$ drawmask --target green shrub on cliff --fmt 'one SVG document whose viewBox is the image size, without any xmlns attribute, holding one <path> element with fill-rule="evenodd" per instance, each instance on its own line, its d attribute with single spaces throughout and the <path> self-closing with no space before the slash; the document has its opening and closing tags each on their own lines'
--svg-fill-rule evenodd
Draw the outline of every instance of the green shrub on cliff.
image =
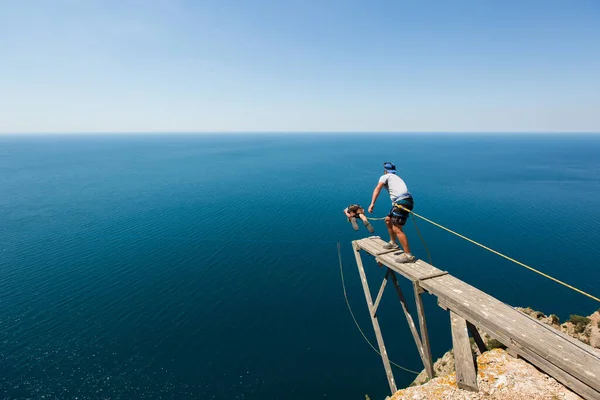
<svg viewBox="0 0 600 400">
<path fill-rule="evenodd" d="M 493 339 L 488 340 L 486 346 L 488 350 L 491 350 L 497 348 L 506 349 L 506 346 L 501 343 L 501 342 L 497 340 L 492 338 Z"/>
<path fill-rule="evenodd" d="M 571 322 L 574 326 L 576 332 L 578 333 L 582 333 L 590 322 L 589 318 L 578 315 L 571 315 L 569 321 L 566 322 Z"/>
</svg>

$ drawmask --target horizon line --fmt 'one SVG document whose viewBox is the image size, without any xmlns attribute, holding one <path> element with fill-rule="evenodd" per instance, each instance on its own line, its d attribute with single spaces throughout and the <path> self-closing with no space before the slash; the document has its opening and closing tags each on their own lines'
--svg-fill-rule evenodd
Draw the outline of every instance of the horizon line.
<svg viewBox="0 0 600 400">
<path fill-rule="evenodd" d="M 19 135 L 139 135 L 150 134 L 154 135 L 159 134 L 187 134 L 191 135 L 230 134 L 472 134 L 479 135 L 498 134 L 513 135 L 524 134 L 549 135 L 600 134 L 600 131 L 593 131 L 589 130 L 579 131 L 492 131 L 474 131 L 470 130 L 464 131 L 457 130 L 447 131 L 417 131 L 367 130 L 355 131 L 333 130 L 308 130 L 304 131 L 298 130 L 223 130 L 174 131 L 163 130 L 159 131 L 33 131 L 11 132 L 0 132 L 0 136 L 6 135 L 10 135 L 14 136 Z"/>
</svg>

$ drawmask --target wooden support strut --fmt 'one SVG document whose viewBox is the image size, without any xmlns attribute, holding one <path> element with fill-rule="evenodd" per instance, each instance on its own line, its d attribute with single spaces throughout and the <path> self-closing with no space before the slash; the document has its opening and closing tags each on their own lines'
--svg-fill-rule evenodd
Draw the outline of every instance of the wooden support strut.
<svg viewBox="0 0 600 400">
<path fill-rule="evenodd" d="M 353 241 L 353 248 L 355 252 L 355 256 L 358 270 L 360 275 L 363 288 L 368 307 L 378 344 L 380 352 L 386 373 L 391 392 L 393 395 L 397 390 L 397 389 L 391 367 L 383 339 L 377 317 L 373 310 L 373 303 L 365 272 L 360 254 L 360 247 Z"/>
<path fill-rule="evenodd" d="M 427 367 L 428 364 L 426 354 L 416 328 L 416 326 L 409 311 L 407 307 L 406 301 L 393 271 L 389 274 L 391 275 L 392 281 L 395 287 L 410 329 L 414 339 L 417 347 L 424 366 Z"/>
<path fill-rule="evenodd" d="M 451 328 L 453 347 L 455 360 L 456 380 L 457 386 L 461 389 L 477 392 L 478 391 L 476 371 L 467 330 L 467 325 L 465 319 L 456 314 L 450 309 Z"/>
<path fill-rule="evenodd" d="M 486 346 L 477 329 L 474 325 L 467 321 L 467 327 L 469 332 L 473 338 L 476 344 L 480 354 L 485 353 L 483 352 L 487 351 L 487 346 Z"/>
<path fill-rule="evenodd" d="M 376 313 L 383 294 L 385 288 L 387 283 L 390 270 L 388 269 L 384 278 L 378 294 L 372 311 L 373 316 L 376 316 Z"/>
<path fill-rule="evenodd" d="M 423 346 L 425 362 L 424 363 L 425 370 L 429 379 L 433 379 L 434 375 L 433 370 L 433 365 L 430 345 L 426 323 L 424 309 L 421 296 L 422 290 L 419 285 L 418 281 L 413 282 L 413 287 L 417 310 L 420 328 L 421 338 L 421 342 Z"/>
</svg>

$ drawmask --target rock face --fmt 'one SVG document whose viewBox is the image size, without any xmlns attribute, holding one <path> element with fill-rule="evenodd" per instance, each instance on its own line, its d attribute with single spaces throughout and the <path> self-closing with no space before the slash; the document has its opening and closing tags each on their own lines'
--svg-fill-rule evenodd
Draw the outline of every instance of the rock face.
<svg viewBox="0 0 600 400">
<path fill-rule="evenodd" d="M 561 329 L 559 318 L 555 315 L 546 316 L 545 314 L 539 311 L 534 310 L 529 307 L 526 308 L 516 307 L 516 309 L 551 326 L 557 329 Z"/>
<path fill-rule="evenodd" d="M 451 349 L 435 362 L 433 368 L 434 376 L 439 377 L 451 374 L 455 372 L 454 354 Z M 478 331 L 489 351 L 490 350 L 499 346 L 504 347 L 498 342 L 494 340 L 486 333 L 478 329 Z M 428 381 L 428 377 L 424 369 L 411 384 L 410 387 L 424 384 Z M 471 348 L 474 359 L 481 354 L 473 341 L 471 343 Z"/>
<path fill-rule="evenodd" d="M 494 399 L 501 400 L 546 400 L 550 399 L 573 400 L 582 399 L 579 396 L 567 389 L 555 380 L 539 371 L 535 367 L 520 359 L 516 359 L 510 356 L 501 348 L 485 352 L 477 358 L 478 367 L 477 380 L 480 391 L 476 393 L 457 389 L 455 373 L 433 379 L 422 386 L 411 387 L 396 392 L 390 399 L 395 400 L 426 400 L 435 399 L 458 400 Z"/>
<path fill-rule="evenodd" d="M 448 351 L 440 358 L 434 363 L 433 369 L 435 377 L 441 376 L 445 376 L 455 372 L 454 356 L 452 351 Z M 424 384 L 428 381 L 428 377 L 424 369 L 411 384 L 410 386 L 416 386 Z"/>
<path fill-rule="evenodd" d="M 600 310 L 598 310 L 589 317 L 591 321 L 590 338 L 590 346 L 600 349 Z"/>
</svg>

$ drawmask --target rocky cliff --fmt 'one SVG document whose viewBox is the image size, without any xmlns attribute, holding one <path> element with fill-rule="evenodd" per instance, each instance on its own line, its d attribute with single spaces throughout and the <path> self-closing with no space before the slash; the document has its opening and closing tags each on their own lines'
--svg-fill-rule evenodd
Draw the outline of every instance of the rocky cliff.
<svg viewBox="0 0 600 400">
<path fill-rule="evenodd" d="M 435 399 L 452 400 L 477 400 L 481 399 L 492 400 L 551 400 L 577 400 L 582 399 L 550 377 L 542 373 L 531 365 L 520 359 L 516 359 L 510 356 L 503 350 L 498 348 L 485 352 L 477 358 L 478 368 L 477 380 L 479 389 L 478 393 L 461 390 L 457 388 L 455 373 L 435 378 L 423 385 L 411 387 L 396 392 L 390 399 L 395 400 L 431 400 Z"/>
</svg>

